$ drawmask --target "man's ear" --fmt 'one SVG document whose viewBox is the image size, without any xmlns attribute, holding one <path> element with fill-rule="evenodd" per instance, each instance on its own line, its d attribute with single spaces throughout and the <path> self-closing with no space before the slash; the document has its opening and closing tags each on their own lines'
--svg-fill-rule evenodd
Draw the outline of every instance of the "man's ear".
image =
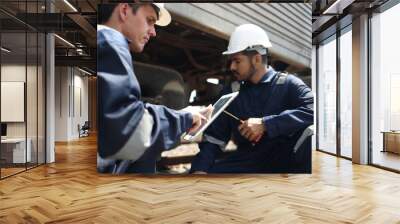
<svg viewBox="0 0 400 224">
<path fill-rule="evenodd" d="M 255 54 L 252 58 L 252 62 L 256 65 L 262 64 L 262 56 L 259 54 Z"/>
<path fill-rule="evenodd" d="M 127 17 L 128 10 L 130 10 L 130 8 L 128 4 L 129 3 L 119 3 L 117 13 L 118 11 L 118 17 L 122 22 L 126 21 Z"/>
</svg>

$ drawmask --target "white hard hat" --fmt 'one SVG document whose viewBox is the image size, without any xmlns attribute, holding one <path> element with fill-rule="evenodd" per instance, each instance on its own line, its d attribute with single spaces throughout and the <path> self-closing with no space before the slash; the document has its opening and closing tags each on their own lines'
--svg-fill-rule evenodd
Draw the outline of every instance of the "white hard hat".
<svg viewBox="0 0 400 224">
<path fill-rule="evenodd" d="M 164 3 L 151 3 L 154 5 L 160 10 L 159 13 L 159 17 L 155 24 L 159 26 L 167 26 L 171 21 L 171 16 L 169 12 L 164 8 Z"/>
<path fill-rule="evenodd" d="M 263 29 L 256 25 L 252 24 L 245 24 L 237 27 L 233 32 L 230 37 L 229 43 L 227 51 L 223 52 L 223 55 L 228 55 L 240 52 L 246 50 L 257 50 L 261 54 L 266 54 L 266 48 L 272 47 L 272 45 L 267 34 Z"/>
</svg>

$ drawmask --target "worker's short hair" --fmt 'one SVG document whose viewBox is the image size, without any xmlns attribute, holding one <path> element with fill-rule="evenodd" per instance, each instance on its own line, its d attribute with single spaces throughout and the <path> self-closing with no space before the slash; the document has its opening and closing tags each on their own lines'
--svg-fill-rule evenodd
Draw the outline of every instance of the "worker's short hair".
<svg viewBox="0 0 400 224">
<path fill-rule="evenodd" d="M 97 20 L 98 24 L 103 24 L 107 22 L 110 19 L 113 12 L 118 4 L 119 3 L 111 3 L 107 4 L 100 4 L 98 7 L 98 11 Z M 131 7 L 134 14 L 136 14 L 137 11 L 140 7 L 150 3 L 129 3 L 130 7 Z M 158 8 L 152 4 L 151 5 L 156 12 L 157 16 L 157 20 L 159 16 L 159 8 Z"/>
<path fill-rule="evenodd" d="M 245 55 L 249 57 L 250 58 L 251 58 L 257 54 L 258 54 L 260 53 L 255 50 L 253 50 L 247 51 L 246 50 L 242 52 L 244 56 Z M 268 61 L 269 55 L 268 49 L 266 49 L 267 51 L 267 53 L 263 55 L 261 55 L 262 59 L 262 62 L 266 65 L 268 65 Z"/>
</svg>

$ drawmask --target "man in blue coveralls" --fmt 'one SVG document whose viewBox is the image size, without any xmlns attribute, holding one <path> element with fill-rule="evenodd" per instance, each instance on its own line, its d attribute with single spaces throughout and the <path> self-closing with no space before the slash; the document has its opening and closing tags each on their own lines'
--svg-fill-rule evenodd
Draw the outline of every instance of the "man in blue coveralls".
<svg viewBox="0 0 400 224">
<path fill-rule="evenodd" d="M 313 96 L 311 90 L 296 76 L 276 72 L 272 67 L 267 67 L 267 50 L 272 46 L 265 31 L 256 25 L 246 24 L 237 27 L 231 35 L 228 48 L 223 54 L 229 56 L 230 69 L 237 79 L 230 87 L 223 90 L 223 94 L 239 90 L 239 96 L 230 104 L 226 110 L 243 121 L 237 121 L 223 112 L 204 133 L 203 140 L 199 145 L 200 151 L 193 160 L 190 173 L 284 173 L 291 172 L 291 164 L 293 156 L 293 148 L 302 131 L 313 123 Z M 237 151 L 224 157 L 220 157 L 226 145 L 231 138 L 237 145 Z"/>
<path fill-rule="evenodd" d="M 98 137 L 98 171 L 116 173 L 154 173 L 156 160 L 162 150 L 172 148 L 179 140 L 181 135 L 190 129 L 195 130 L 207 119 L 199 112 L 188 112 L 172 110 L 163 106 L 143 103 L 140 99 L 141 95 L 139 84 L 135 76 L 132 64 L 132 57 L 130 50 L 134 52 L 141 52 L 150 38 L 156 36 L 155 25 L 166 26 L 172 21 L 170 15 L 161 3 L 120 3 L 118 4 L 99 5 L 99 24 L 97 33 L 98 95 L 99 128 Z"/>
</svg>

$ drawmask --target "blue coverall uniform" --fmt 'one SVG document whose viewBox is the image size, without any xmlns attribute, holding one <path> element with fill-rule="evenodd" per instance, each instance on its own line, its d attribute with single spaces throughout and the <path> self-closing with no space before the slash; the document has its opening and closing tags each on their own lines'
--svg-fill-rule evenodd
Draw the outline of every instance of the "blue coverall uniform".
<svg viewBox="0 0 400 224">
<path fill-rule="evenodd" d="M 253 144 L 241 135 L 238 129 L 240 122 L 223 113 L 222 113 L 204 133 L 203 140 L 199 145 L 200 151 L 196 156 L 192 162 L 191 172 L 198 171 L 204 171 L 210 173 L 262 173 L 291 172 L 291 164 L 293 155 L 293 148 L 300 134 L 304 129 L 313 124 L 313 95 L 310 89 L 300 79 L 295 76 L 276 72 L 270 67 L 259 83 L 255 84 L 248 82 L 241 82 L 239 94 L 235 100 L 228 106 L 226 110 L 243 120 L 250 118 L 262 118 L 263 122 L 266 127 L 266 132 L 257 144 Z M 237 145 L 237 151 L 224 157 L 220 158 L 224 148 L 227 143 L 231 138 Z M 232 87 L 223 89 L 223 95 L 232 91 Z"/>
<path fill-rule="evenodd" d="M 114 29 L 100 25 L 97 34 L 97 38 L 98 104 L 98 119 L 99 123 L 98 140 L 98 153 L 100 157 L 98 161 L 98 168 L 99 172 L 107 172 L 122 173 L 131 172 L 150 173 L 155 172 L 155 165 L 156 159 L 163 150 L 168 149 L 175 145 L 180 138 L 180 136 L 192 126 L 192 117 L 191 113 L 172 110 L 163 106 L 144 103 L 140 100 L 141 96 L 141 92 L 139 84 L 135 76 L 132 64 L 132 58 L 129 48 L 129 41 L 121 33 Z M 144 113 L 146 108 L 154 119 L 154 123 L 151 133 L 151 144 L 140 158 L 136 161 L 118 161 L 104 159 L 118 152 L 122 146 L 126 143 L 138 125 Z"/>
</svg>

